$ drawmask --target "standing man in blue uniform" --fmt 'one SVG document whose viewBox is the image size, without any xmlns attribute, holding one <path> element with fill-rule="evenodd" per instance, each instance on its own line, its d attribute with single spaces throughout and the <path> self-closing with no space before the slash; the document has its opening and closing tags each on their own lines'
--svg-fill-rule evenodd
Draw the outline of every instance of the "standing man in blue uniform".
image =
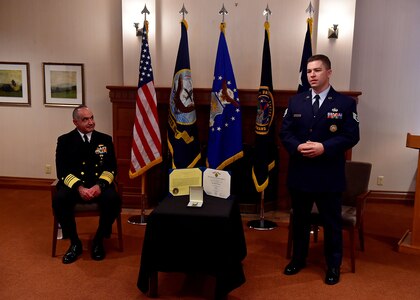
<svg viewBox="0 0 420 300">
<path fill-rule="evenodd" d="M 97 202 L 100 209 L 99 225 L 92 243 L 91 256 L 93 260 L 101 260 L 105 258 L 105 251 L 102 239 L 110 237 L 112 230 L 112 225 L 121 210 L 121 201 L 114 185 L 117 168 L 114 147 L 111 136 L 94 130 L 95 126 L 94 115 L 88 107 L 81 105 L 73 110 L 73 122 L 76 128 L 70 132 L 59 137 L 57 141 L 56 156 L 56 166 L 58 179 L 57 192 L 52 204 L 55 215 L 61 225 L 64 234 L 69 237 L 71 245 L 63 257 L 62 261 L 65 265 L 74 262 L 82 253 L 82 244 L 77 233 L 74 211 L 75 203 L 84 203 Z"/>
<path fill-rule="evenodd" d="M 291 197 L 293 213 L 293 252 L 292 259 L 285 269 L 283 274 L 290 275 L 296 274 L 305 267 L 309 248 L 310 230 L 310 217 L 312 206 L 315 201 L 324 225 L 324 237 L 325 241 L 324 252 L 327 265 L 325 283 L 331 285 L 339 283 L 342 254 L 341 194 L 345 189 L 345 152 L 357 144 L 359 140 L 359 124 L 355 100 L 339 93 L 334 90 L 329 81 L 332 72 L 330 59 L 324 55 L 314 55 L 308 59 L 307 68 L 307 77 L 312 89 L 299 94 L 291 98 L 284 116 L 280 136 L 283 144 L 290 156 L 287 184 Z"/>
</svg>

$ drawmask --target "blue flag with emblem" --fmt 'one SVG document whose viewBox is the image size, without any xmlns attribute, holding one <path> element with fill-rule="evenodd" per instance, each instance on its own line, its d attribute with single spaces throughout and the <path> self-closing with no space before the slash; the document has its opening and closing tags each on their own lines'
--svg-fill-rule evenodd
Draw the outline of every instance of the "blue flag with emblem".
<svg viewBox="0 0 420 300">
<path fill-rule="evenodd" d="M 277 151 L 275 141 L 275 132 L 274 123 L 275 109 L 273 93 L 271 58 L 269 39 L 269 22 L 265 22 L 265 36 L 264 40 L 262 64 L 260 86 L 257 101 L 257 111 L 255 129 L 256 136 L 255 139 L 255 152 L 253 160 L 252 176 L 255 187 L 258 192 L 262 192 L 267 188 L 269 181 L 269 171 L 274 168 L 277 155 Z"/>
<path fill-rule="evenodd" d="M 185 19 L 181 23 L 181 36 L 171 90 L 168 120 L 168 147 L 172 157 L 172 168 L 189 168 L 194 167 L 201 158 L 200 145 L 198 137 L 198 130 L 196 122 L 196 113 L 193 96 L 193 87 L 190 66 L 188 40 L 187 31 L 188 25 Z"/>
<path fill-rule="evenodd" d="M 221 29 L 218 46 L 215 65 L 211 97 L 210 110 L 209 135 L 208 141 L 207 166 L 214 169 L 223 169 L 236 160 L 243 157 L 242 138 L 242 125 L 240 103 L 236 83 L 225 36 L 225 23 L 221 23 L 220 28 Z"/>
<path fill-rule="evenodd" d="M 299 72 L 299 76 L 298 93 L 305 92 L 303 91 L 307 91 L 310 89 L 310 85 L 307 78 L 307 61 L 312 55 L 312 46 L 311 39 L 312 25 L 313 19 L 308 17 L 307 22 L 307 30 L 305 36 L 304 44 L 303 49 L 301 61 Z"/>
</svg>

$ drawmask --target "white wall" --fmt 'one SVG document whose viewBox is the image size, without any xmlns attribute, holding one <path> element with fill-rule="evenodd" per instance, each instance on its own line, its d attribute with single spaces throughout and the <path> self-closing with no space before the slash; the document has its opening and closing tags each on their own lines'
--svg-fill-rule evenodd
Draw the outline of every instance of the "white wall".
<svg viewBox="0 0 420 300">
<path fill-rule="evenodd" d="M 210 88 L 212 84 L 217 47 L 220 31 L 219 26 L 222 20 L 219 12 L 223 3 L 229 14 L 225 16 L 226 28 L 226 37 L 238 88 L 243 89 L 257 89 L 259 86 L 265 18 L 263 12 L 268 2 L 249 0 L 233 0 L 219 1 L 197 0 L 147 0 L 146 3 L 151 13 L 148 17 L 151 27 L 149 33 L 149 38 L 156 86 L 171 86 L 180 36 L 180 22 L 182 18 L 179 12 L 184 4 L 188 12 L 186 19 L 189 25 L 188 34 L 191 65 L 194 87 L 199 88 Z M 273 75 L 274 89 L 297 89 L 298 74 L 306 26 L 308 0 L 289 1 L 285 0 L 276 0 L 268 3 L 272 14 L 269 19 L 271 32 L 270 41 L 272 57 Z M 123 24 L 128 30 L 123 32 L 124 54 L 124 85 L 137 85 L 139 59 L 138 54 L 140 39 L 135 36 L 133 23 L 143 19 L 140 13 L 145 4 L 134 0 L 122 0 L 123 6 Z M 133 16 L 132 11 L 137 11 L 137 16 Z M 318 0 L 313 1 L 317 8 Z"/>
<path fill-rule="evenodd" d="M 30 62 L 31 107 L 0 106 L 1 145 L 0 150 L 0 176 L 47 178 L 55 178 L 55 152 L 56 140 L 59 135 L 74 128 L 71 116 L 72 108 L 54 107 L 44 107 L 42 62 L 73 63 L 84 63 L 85 103 L 93 109 L 97 125 L 97 129 L 112 134 L 112 113 L 106 85 L 111 84 L 122 85 L 121 8 L 121 2 L 113 0 L 36 0 L 14 0 L 8 5 L 2 5 L 0 12 L 0 61 L 17 62 Z M 44 174 L 45 164 L 53 165 L 53 174 Z"/>
<path fill-rule="evenodd" d="M 407 132 L 420 135 L 420 102 L 416 91 L 419 86 L 420 55 L 420 37 L 418 28 L 420 17 L 420 1 L 416 0 L 387 1 L 379 0 L 368 1 L 357 1 L 356 10 L 356 19 L 351 84 L 352 89 L 364 91 L 359 106 L 361 130 L 361 140 L 354 152 L 354 158 L 373 162 L 371 186 L 376 189 L 396 191 L 414 190 L 415 184 L 414 180 L 417 167 L 418 150 L 406 148 L 406 136 Z M 376 186 L 376 176 L 384 176 L 384 186 Z"/>
<path fill-rule="evenodd" d="M 42 62 L 73 62 L 85 64 L 85 83 L 86 103 L 93 108 L 99 130 L 112 134 L 112 114 L 106 85 L 136 85 L 138 74 L 139 39 L 135 35 L 133 22 L 142 22 L 144 17 L 140 13 L 146 2 L 150 12 L 150 41 L 156 86 L 171 86 L 180 33 L 180 16 L 178 12 L 184 3 L 188 11 L 190 53 L 194 87 L 211 87 L 221 17 L 217 14 L 223 2 L 229 13 L 225 18 L 227 25 L 226 36 L 239 89 L 257 89 L 259 84 L 264 18 L 262 14 L 267 2 L 248 0 L 207 1 L 203 0 L 147 0 L 142 2 L 135 0 L 37 0 L 14 0 L 11 9 L 0 9 L 0 61 L 30 62 L 32 107 L 0 106 L 0 119 L 2 147 L 0 147 L 0 176 L 55 178 L 55 169 L 51 175 L 44 174 L 44 164 L 54 164 L 55 141 L 58 135 L 72 129 L 71 108 L 52 108 L 43 106 Z M 318 0 L 313 2 L 315 7 L 314 50 L 331 56 L 333 66 L 333 86 L 340 90 L 359 90 L 363 93 L 360 99 L 361 141 L 353 150 L 354 159 L 373 162 L 371 188 L 376 190 L 413 191 L 417 163 L 417 151 L 405 147 L 406 133 L 420 134 L 420 126 L 417 115 L 420 105 L 415 94 L 418 79 L 416 70 L 420 69 L 420 38 L 417 27 L 420 16 L 420 2 L 416 0 L 391 1 L 387 0 Z M 270 18 L 274 89 L 296 89 L 298 70 L 306 26 L 308 0 L 278 0 L 268 3 L 273 14 Z M 339 24 L 339 39 L 327 40 L 328 28 L 335 22 Z M 385 177 L 383 186 L 376 186 L 376 178 L 380 175 Z"/>
<path fill-rule="evenodd" d="M 353 48 L 354 30 L 355 10 L 356 0 L 320 0 L 319 10 L 317 43 L 316 52 L 319 53 L 323 53 L 328 55 L 332 63 L 333 74 L 331 78 L 331 84 L 338 90 L 345 91 L 350 90 L 350 81 L 352 56 Z M 328 29 L 334 25 L 332 24 L 338 24 L 338 39 L 328 39 Z"/>
<path fill-rule="evenodd" d="M 222 19 L 219 13 L 223 2 L 203 0 L 149 0 L 145 2 L 151 14 L 147 16 L 150 25 L 149 38 L 156 86 L 171 86 L 180 35 L 180 21 L 182 17 L 179 12 L 184 4 L 188 12 L 186 19 L 189 25 L 188 33 L 192 74 L 195 87 L 211 87 L 218 41 L 220 32 L 219 25 Z M 238 88 L 256 90 L 259 86 L 261 57 L 263 43 L 265 18 L 263 12 L 267 4 L 261 1 L 249 0 L 230 0 L 223 3 L 229 14 L 224 18 L 227 25 L 226 36 Z M 349 90 L 353 44 L 353 36 L 356 0 L 316 0 L 312 2 L 315 8 L 313 38 L 314 52 L 327 54 L 333 62 L 334 74 L 332 82 L 337 90 Z M 270 23 L 270 43 L 272 58 L 274 89 L 296 89 L 298 80 L 298 74 L 308 14 L 305 11 L 310 2 L 306 0 L 291 1 L 285 0 L 279 0 L 268 3 L 272 14 L 269 19 Z M 144 18 L 140 13 L 145 4 L 134 0 L 122 0 L 123 9 L 124 85 L 137 85 L 140 39 L 135 36 L 134 22 L 142 23 Z M 339 39 L 327 39 L 328 28 L 335 23 L 339 24 Z"/>
</svg>

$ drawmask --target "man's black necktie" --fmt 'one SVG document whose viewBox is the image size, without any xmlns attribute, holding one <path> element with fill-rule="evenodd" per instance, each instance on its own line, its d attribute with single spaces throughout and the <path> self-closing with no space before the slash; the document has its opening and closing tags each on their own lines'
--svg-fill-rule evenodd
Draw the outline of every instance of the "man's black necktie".
<svg viewBox="0 0 420 300">
<path fill-rule="evenodd" d="M 88 138 L 86 134 L 84 134 L 83 137 L 85 144 L 89 144 L 89 142 Z"/>
<path fill-rule="evenodd" d="M 320 97 L 319 95 L 315 95 L 315 100 L 312 107 L 313 109 L 313 114 L 315 117 L 319 109 L 319 101 Z"/>
</svg>

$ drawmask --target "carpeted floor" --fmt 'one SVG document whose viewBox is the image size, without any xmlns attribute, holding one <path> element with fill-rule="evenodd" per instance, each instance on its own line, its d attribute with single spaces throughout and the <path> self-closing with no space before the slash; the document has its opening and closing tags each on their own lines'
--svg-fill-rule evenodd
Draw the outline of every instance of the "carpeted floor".
<svg viewBox="0 0 420 300">
<path fill-rule="evenodd" d="M 52 220 L 49 191 L 0 189 L 0 299 L 148 299 L 136 287 L 144 230 L 143 226 L 128 224 L 129 211 L 123 214 L 124 252 L 118 252 L 117 235 L 106 241 L 107 257 L 103 262 L 92 261 L 89 254 L 89 241 L 96 229 L 97 219 L 93 218 L 78 219 L 78 228 L 85 250 L 80 259 L 72 265 L 62 265 L 61 259 L 68 246 L 68 241 L 58 241 L 57 257 L 51 257 Z M 395 250 L 399 240 L 412 223 L 412 205 L 368 203 L 366 215 L 366 249 L 364 253 L 358 251 L 356 261 L 356 274 L 350 273 L 350 261 L 346 247 L 348 237 L 344 235 L 345 245 L 345 257 L 343 262 L 341 282 L 335 286 L 328 286 L 323 283 L 325 269 L 322 251 L 322 233 L 318 243 L 312 243 L 307 267 L 296 276 L 286 276 L 281 273 L 288 261 L 285 257 L 287 234 L 287 215 L 280 213 L 267 213 L 267 217 L 279 223 L 279 227 L 271 231 L 257 231 L 245 227 L 246 222 L 256 216 L 243 215 L 248 254 L 243 263 L 247 282 L 229 294 L 228 300 L 245 299 L 398 299 L 418 299 L 420 295 L 420 256 L 400 253 Z M 211 299 L 214 283 L 212 277 L 171 273 L 159 273 L 159 299 Z"/>
</svg>

